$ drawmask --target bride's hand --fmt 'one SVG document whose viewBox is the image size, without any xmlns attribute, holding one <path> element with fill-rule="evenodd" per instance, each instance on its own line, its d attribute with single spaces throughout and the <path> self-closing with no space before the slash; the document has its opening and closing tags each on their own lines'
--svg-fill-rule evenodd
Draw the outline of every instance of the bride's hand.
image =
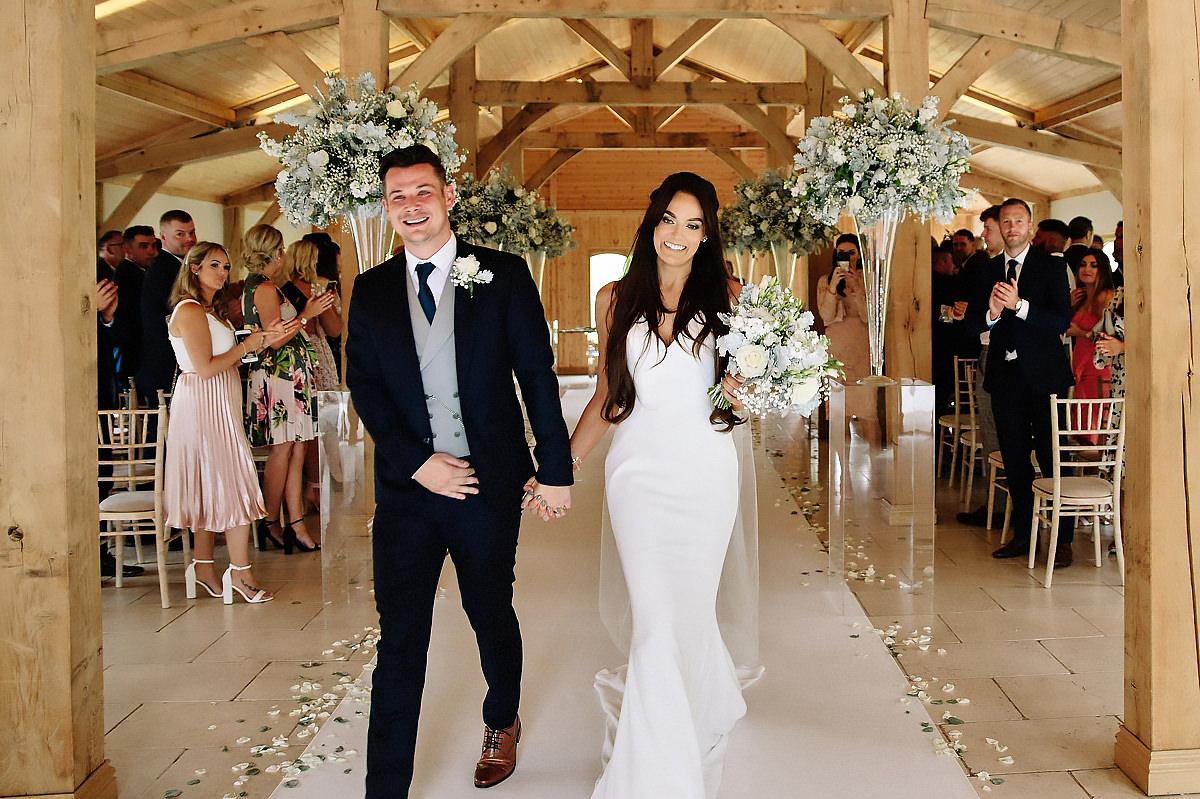
<svg viewBox="0 0 1200 799">
<path fill-rule="evenodd" d="M 727 372 L 721 383 L 723 397 L 729 402 L 734 410 L 740 411 L 743 407 L 742 403 L 738 397 L 738 393 L 744 380 Z"/>
<path fill-rule="evenodd" d="M 531 478 L 526 484 L 521 506 L 522 510 L 530 510 L 545 521 L 553 519 L 562 518 L 570 507 L 570 488 L 565 486 L 549 486 L 540 484 L 535 478 Z"/>
</svg>

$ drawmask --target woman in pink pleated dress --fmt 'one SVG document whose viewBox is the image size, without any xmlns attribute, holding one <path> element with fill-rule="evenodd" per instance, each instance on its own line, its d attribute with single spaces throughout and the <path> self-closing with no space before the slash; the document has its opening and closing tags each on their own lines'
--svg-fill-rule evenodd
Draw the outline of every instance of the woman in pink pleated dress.
<svg viewBox="0 0 1200 799">
<path fill-rule="evenodd" d="M 231 265 L 227 254 L 218 243 L 200 242 L 188 252 L 172 291 L 173 311 L 168 322 L 168 335 L 181 370 L 173 393 L 165 455 L 164 506 L 167 525 L 193 531 L 194 559 L 185 572 L 186 597 L 195 598 L 197 585 L 231 605 L 235 591 L 251 604 L 269 601 L 274 596 L 259 587 L 250 570 L 249 549 L 250 524 L 265 515 L 256 472 L 242 424 L 241 388 L 237 367 L 241 359 L 295 333 L 300 321 L 282 322 L 268 331 L 256 330 L 239 344 L 227 316 L 223 292 Z M 230 563 L 220 580 L 214 565 L 215 535 L 224 532 Z"/>
</svg>

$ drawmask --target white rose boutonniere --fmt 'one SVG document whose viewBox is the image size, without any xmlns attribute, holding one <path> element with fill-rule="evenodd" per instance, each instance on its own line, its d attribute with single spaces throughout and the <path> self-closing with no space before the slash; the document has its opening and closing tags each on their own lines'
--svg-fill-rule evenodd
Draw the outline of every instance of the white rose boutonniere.
<svg viewBox="0 0 1200 799">
<path fill-rule="evenodd" d="M 477 259 L 472 254 L 456 258 L 452 265 L 450 276 L 454 286 L 466 288 L 473 299 L 473 291 L 476 284 L 486 284 L 491 282 L 494 276 L 490 270 L 482 269 Z"/>
</svg>

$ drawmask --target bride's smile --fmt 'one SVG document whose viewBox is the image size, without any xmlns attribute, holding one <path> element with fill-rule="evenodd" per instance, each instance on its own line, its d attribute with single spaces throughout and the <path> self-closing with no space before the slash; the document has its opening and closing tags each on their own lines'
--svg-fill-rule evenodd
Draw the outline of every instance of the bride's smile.
<svg viewBox="0 0 1200 799">
<path fill-rule="evenodd" d="M 689 194 L 679 191 L 672 199 L 665 210 L 662 218 L 655 227 L 653 237 L 655 249 L 660 265 L 665 266 L 684 266 L 689 264 L 701 242 L 705 240 L 703 221 L 703 211 L 697 199 Z"/>
</svg>

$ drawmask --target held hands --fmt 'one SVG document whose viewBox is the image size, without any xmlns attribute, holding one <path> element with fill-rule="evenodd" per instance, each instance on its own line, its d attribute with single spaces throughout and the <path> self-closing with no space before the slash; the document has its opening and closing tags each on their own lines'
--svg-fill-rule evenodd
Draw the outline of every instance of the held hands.
<svg viewBox="0 0 1200 799">
<path fill-rule="evenodd" d="M 989 299 L 989 313 L 992 318 L 998 318 L 1005 308 L 1015 310 L 1019 299 L 1015 282 L 1002 281 L 995 284 Z"/>
<path fill-rule="evenodd" d="M 526 483 L 521 506 L 522 511 L 529 510 L 546 521 L 563 517 L 571 505 L 569 486 L 550 486 L 541 484 L 532 476 Z"/>
<path fill-rule="evenodd" d="M 478 494 L 478 480 L 475 476 L 475 471 L 467 462 L 443 453 L 435 453 L 413 474 L 413 479 L 432 493 L 455 499 L 465 499 L 468 494 Z"/>
</svg>

